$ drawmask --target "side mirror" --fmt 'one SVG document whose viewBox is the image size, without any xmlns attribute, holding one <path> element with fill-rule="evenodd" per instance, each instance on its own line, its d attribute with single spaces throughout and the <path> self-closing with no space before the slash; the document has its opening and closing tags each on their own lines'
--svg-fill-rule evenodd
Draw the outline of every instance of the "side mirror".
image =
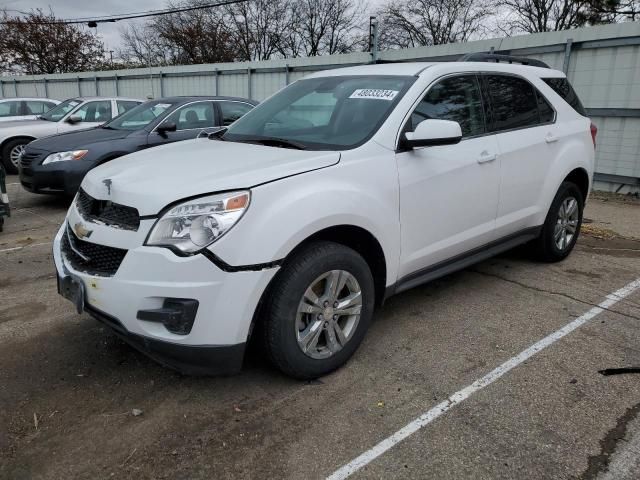
<svg viewBox="0 0 640 480">
<path fill-rule="evenodd" d="M 430 146 L 449 145 L 456 144 L 460 142 L 462 138 L 462 132 L 459 123 L 454 121 L 433 119 L 423 121 L 418 124 L 413 132 L 406 132 L 404 135 L 404 145 L 409 148 Z"/>
<path fill-rule="evenodd" d="M 177 126 L 175 122 L 168 121 L 164 121 L 166 122 L 161 123 L 156 129 L 159 134 L 164 136 L 167 132 L 174 132 L 177 130 Z"/>
<path fill-rule="evenodd" d="M 66 120 L 66 122 L 73 125 L 79 123 L 83 121 L 82 117 L 81 117 L 77 115 L 70 115 Z"/>
</svg>

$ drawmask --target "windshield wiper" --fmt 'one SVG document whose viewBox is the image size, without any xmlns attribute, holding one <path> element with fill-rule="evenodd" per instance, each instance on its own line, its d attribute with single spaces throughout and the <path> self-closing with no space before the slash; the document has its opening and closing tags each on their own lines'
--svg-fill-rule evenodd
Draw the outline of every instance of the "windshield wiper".
<svg viewBox="0 0 640 480">
<path fill-rule="evenodd" d="M 114 128 L 105 124 L 106 125 L 101 125 L 100 128 L 112 130 L 116 130 Z"/>
<path fill-rule="evenodd" d="M 267 137 L 258 136 L 252 137 L 239 139 L 233 141 L 255 143 L 260 143 L 266 146 L 273 146 L 286 148 L 290 148 L 302 150 L 306 150 L 307 146 L 302 143 L 295 141 L 281 138 L 277 137 Z"/>
</svg>

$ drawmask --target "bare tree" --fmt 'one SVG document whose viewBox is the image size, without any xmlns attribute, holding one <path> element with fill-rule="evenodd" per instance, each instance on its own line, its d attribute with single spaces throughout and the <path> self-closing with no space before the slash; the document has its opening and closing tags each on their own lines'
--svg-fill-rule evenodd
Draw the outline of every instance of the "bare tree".
<svg viewBox="0 0 640 480">
<path fill-rule="evenodd" d="M 582 26 L 587 23 L 590 10 L 590 0 L 497 0 L 498 7 L 502 7 L 506 15 L 498 28 L 505 33 L 523 32 L 532 33 L 563 30 Z"/>
<path fill-rule="evenodd" d="M 75 25 L 64 24 L 51 13 L 46 14 L 41 10 L 35 10 L 22 17 L 12 17 L 5 11 L 1 12 L 0 35 L 0 63 L 4 71 L 33 74 L 74 72 L 99 68 L 104 61 L 104 45 L 96 36 Z"/>
<path fill-rule="evenodd" d="M 358 43 L 361 35 L 361 30 L 364 19 L 365 3 L 359 0 L 300 0 L 292 4 L 293 31 L 298 40 L 299 50 L 307 56 L 314 56 L 326 54 L 345 53 L 352 51 Z"/>
<path fill-rule="evenodd" d="M 288 0 L 250 0 L 248 1 L 229 5 L 225 8 L 227 24 L 230 28 L 232 38 L 239 51 L 239 59 L 244 60 L 266 60 L 275 56 L 281 49 L 282 39 L 289 35 L 293 27 L 291 12 Z"/>
<path fill-rule="evenodd" d="M 488 3 L 481 0 L 390 0 L 378 11 L 381 22 L 380 44 L 382 48 L 402 48 L 467 41 L 472 38 L 482 36 L 484 32 L 483 21 L 492 14 Z"/>
<path fill-rule="evenodd" d="M 640 1 L 636 0 L 497 0 L 497 6 L 502 8 L 506 15 L 500 28 L 504 33 L 523 32 L 531 33 L 563 30 L 590 25 L 605 23 L 613 23 L 628 20 L 634 20 L 640 16 Z"/>
<path fill-rule="evenodd" d="M 640 18 L 640 0 L 591 0 L 589 5 L 590 11 L 588 18 L 589 23 L 611 23 L 625 21 L 634 21 Z"/>
<path fill-rule="evenodd" d="M 224 22 L 223 12 L 215 8 L 186 11 L 155 17 L 142 27 L 132 25 L 120 31 L 124 46 L 119 53 L 121 58 L 141 64 L 163 65 L 172 64 L 193 64 L 234 61 L 239 53 L 233 42 L 232 35 Z M 168 3 L 169 8 L 200 5 L 203 0 L 189 0 L 181 3 Z"/>
</svg>

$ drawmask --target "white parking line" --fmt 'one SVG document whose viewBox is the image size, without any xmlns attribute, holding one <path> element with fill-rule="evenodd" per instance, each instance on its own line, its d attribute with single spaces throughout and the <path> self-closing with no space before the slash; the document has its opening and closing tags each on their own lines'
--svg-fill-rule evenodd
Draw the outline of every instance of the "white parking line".
<svg viewBox="0 0 640 480">
<path fill-rule="evenodd" d="M 476 392 L 491 384 L 513 369 L 539 352 L 588 322 L 602 312 L 611 307 L 629 295 L 640 287 L 640 277 L 624 287 L 608 295 L 605 300 L 565 326 L 544 338 L 510 359 L 486 375 L 455 393 L 447 399 L 426 412 L 370 449 L 366 451 L 328 476 L 326 480 L 341 480 L 347 478 L 405 439 L 418 431 Z"/>
<path fill-rule="evenodd" d="M 34 247 L 47 245 L 51 245 L 52 242 L 44 242 L 46 243 L 42 243 L 28 244 L 28 245 L 9 248 L 4 249 L 0 249 L 0 253 L 15 251 L 22 250 L 22 249 Z"/>
</svg>

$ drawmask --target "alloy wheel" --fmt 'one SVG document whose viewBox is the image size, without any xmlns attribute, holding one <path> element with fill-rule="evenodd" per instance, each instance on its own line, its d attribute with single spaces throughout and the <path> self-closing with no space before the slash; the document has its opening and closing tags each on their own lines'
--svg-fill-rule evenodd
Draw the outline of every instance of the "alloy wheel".
<svg viewBox="0 0 640 480">
<path fill-rule="evenodd" d="M 326 359 L 337 353 L 349 342 L 356 330 L 360 318 L 362 307 L 362 293 L 359 283 L 351 273 L 343 270 L 332 270 L 317 277 L 306 290 L 298 306 L 296 322 L 296 336 L 299 347 L 308 356 L 315 359 Z"/>
<path fill-rule="evenodd" d="M 571 196 L 564 199 L 560 206 L 554 230 L 554 241 L 557 248 L 561 251 L 566 250 L 571 244 L 576 234 L 579 221 L 579 206 L 578 201 L 573 197 Z"/>
<path fill-rule="evenodd" d="M 18 168 L 22 154 L 23 154 L 25 149 L 25 145 L 23 144 L 18 144 L 11 149 L 10 154 L 10 160 L 14 167 Z"/>
</svg>

